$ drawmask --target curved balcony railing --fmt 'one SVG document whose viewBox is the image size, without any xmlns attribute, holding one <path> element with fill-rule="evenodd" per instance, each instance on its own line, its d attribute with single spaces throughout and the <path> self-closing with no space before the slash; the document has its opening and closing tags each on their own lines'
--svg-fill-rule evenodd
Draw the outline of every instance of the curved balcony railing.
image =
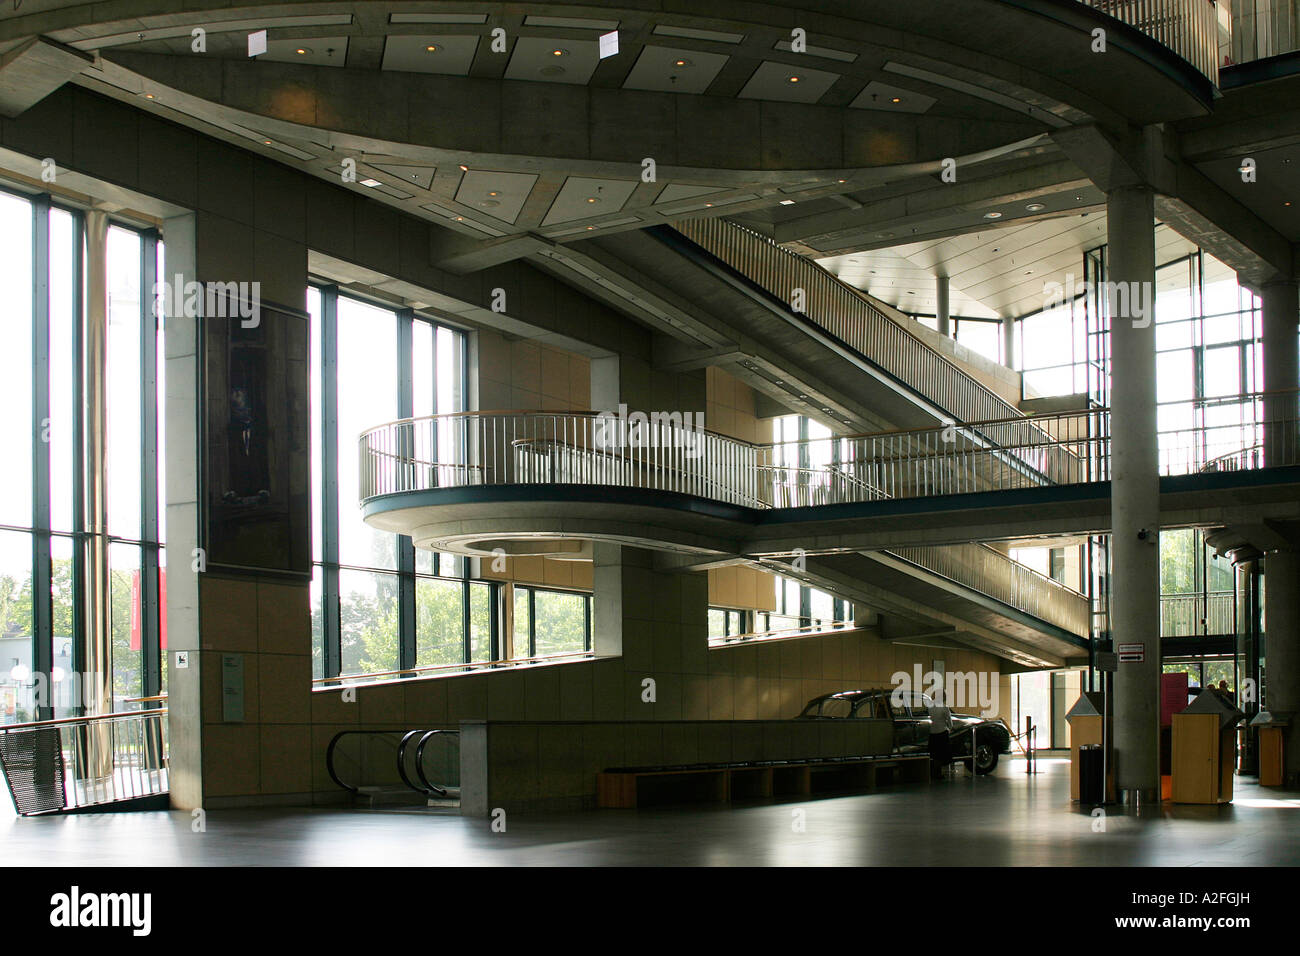
<svg viewBox="0 0 1300 956">
<path fill-rule="evenodd" d="M 596 412 L 471 412 L 402 420 L 374 427 L 360 435 L 360 498 L 451 487 L 520 484 L 580 484 L 652 489 L 687 494 L 758 509 L 802 507 L 1107 481 L 1110 477 L 1110 415 L 1105 408 L 983 423 L 760 445 L 681 425 L 679 413 L 631 414 L 624 420 Z M 1300 464 L 1295 390 L 1160 404 L 1159 472 L 1166 476 Z M 998 436 L 998 445 L 986 444 L 985 435 Z"/>
<path fill-rule="evenodd" d="M 1079 0 L 1084 4 L 1109 15 L 1139 30 L 1174 52 L 1217 86 L 1219 78 L 1220 52 L 1220 24 L 1221 18 L 1231 28 L 1231 17 L 1222 18 L 1216 0 Z"/>
</svg>

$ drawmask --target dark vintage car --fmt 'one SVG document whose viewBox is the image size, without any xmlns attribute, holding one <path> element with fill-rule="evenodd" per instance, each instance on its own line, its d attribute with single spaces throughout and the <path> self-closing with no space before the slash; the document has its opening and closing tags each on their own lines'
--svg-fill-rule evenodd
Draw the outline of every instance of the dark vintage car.
<svg viewBox="0 0 1300 956">
<path fill-rule="evenodd" d="M 902 703 L 894 703 L 892 689 L 846 691 L 824 695 L 811 700 L 799 715 L 799 719 L 835 719 L 876 718 L 892 720 L 894 727 L 894 751 L 900 753 L 928 752 L 930 723 L 928 709 L 932 701 L 928 695 L 910 692 L 901 693 Z M 998 762 L 999 754 L 1011 753 L 1011 732 L 1003 721 L 952 712 L 953 730 L 950 737 L 952 758 L 956 762 L 969 762 L 971 758 L 971 740 L 975 741 L 975 771 L 980 774 L 992 773 Z"/>
</svg>

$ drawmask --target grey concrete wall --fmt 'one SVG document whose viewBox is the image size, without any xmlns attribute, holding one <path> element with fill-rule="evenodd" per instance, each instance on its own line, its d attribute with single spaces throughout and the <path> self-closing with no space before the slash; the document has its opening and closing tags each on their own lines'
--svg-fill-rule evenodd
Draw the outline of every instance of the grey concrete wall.
<svg viewBox="0 0 1300 956">
<path fill-rule="evenodd" d="M 892 751 L 893 724 L 885 720 L 804 721 L 706 721 L 654 722 L 462 722 L 462 814 L 486 817 L 498 808 L 510 813 L 594 807 L 597 774 L 610 767 L 647 766 L 878 755 Z"/>
</svg>

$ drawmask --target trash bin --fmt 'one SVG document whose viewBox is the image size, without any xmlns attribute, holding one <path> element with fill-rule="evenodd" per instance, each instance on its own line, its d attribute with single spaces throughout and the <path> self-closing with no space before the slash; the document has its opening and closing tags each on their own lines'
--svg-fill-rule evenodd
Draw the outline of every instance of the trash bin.
<svg viewBox="0 0 1300 956">
<path fill-rule="evenodd" d="M 1080 746 L 1080 803 L 1099 805 L 1104 804 L 1103 771 L 1103 749 L 1098 744 Z"/>
</svg>

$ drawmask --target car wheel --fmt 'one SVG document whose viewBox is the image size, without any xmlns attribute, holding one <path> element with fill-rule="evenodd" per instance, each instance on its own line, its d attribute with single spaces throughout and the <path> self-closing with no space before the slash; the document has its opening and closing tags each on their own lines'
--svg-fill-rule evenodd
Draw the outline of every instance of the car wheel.
<svg viewBox="0 0 1300 956">
<path fill-rule="evenodd" d="M 976 739 L 975 746 L 974 769 L 977 774 L 989 774 L 996 768 L 999 757 L 998 750 L 992 741 L 987 739 Z"/>
</svg>

